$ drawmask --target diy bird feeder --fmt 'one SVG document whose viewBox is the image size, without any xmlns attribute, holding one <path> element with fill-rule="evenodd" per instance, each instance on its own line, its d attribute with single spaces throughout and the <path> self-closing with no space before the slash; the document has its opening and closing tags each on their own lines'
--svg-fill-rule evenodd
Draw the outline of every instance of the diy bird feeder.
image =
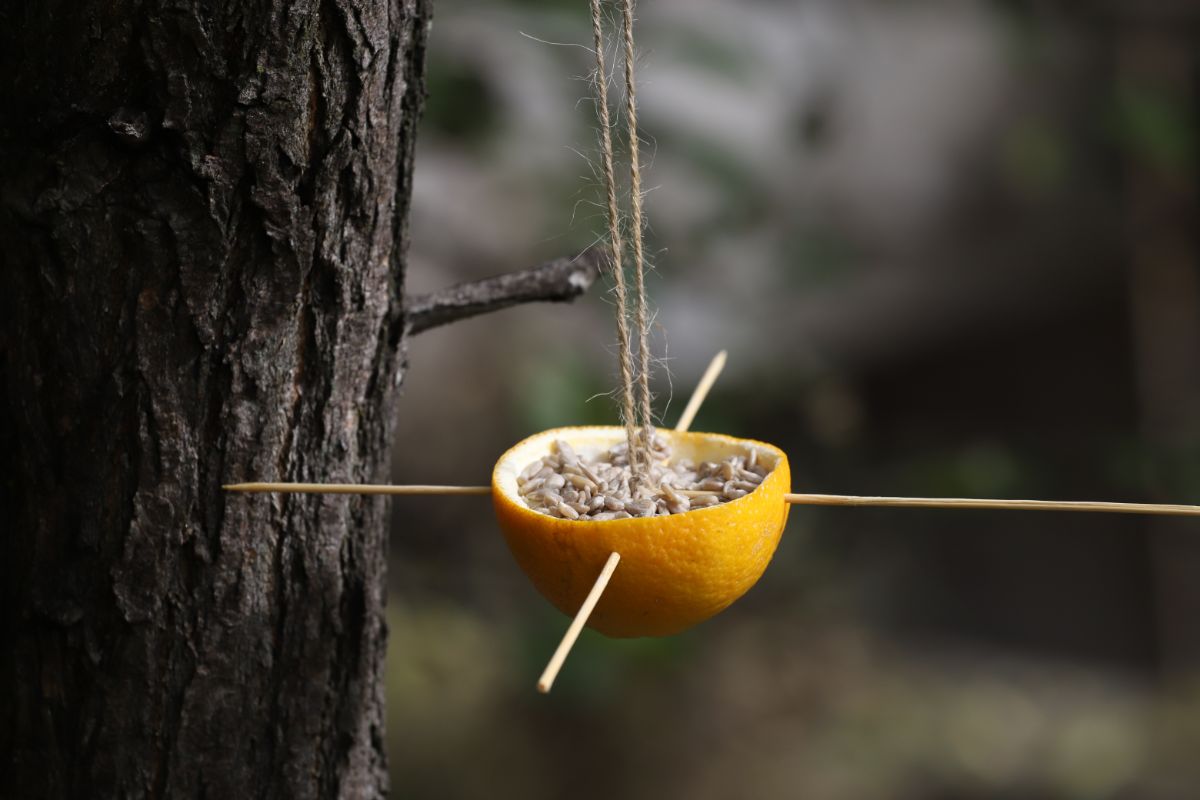
<svg viewBox="0 0 1200 800">
<path fill-rule="evenodd" d="M 654 429 L 650 419 L 641 233 L 642 219 L 633 77 L 632 10 L 629 0 L 623 4 L 627 125 L 631 164 L 632 238 L 636 277 L 641 409 L 634 409 L 634 384 L 612 158 L 599 0 L 591 0 L 603 169 L 608 209 L 610 255 L 617 291 L 618 339 L 625 427 L 564 427 L 538 433 L 513 446 L 496 461 L 490 486 L 411 486 L 335 484 L 248 483 L 225 486 L 229 491 L 382 494 L 491 495 L 498 526 L 518 564 L 542 595 L 573 620 L 537 685 L 546 693 L 585 624 L 610 637 L 675 635 L 725 609 L 754 585 L 771 561 L 793 504 L 950 508 L 977 508 L 1200 515 L 1198 506 L 1096 502 L 880 497 L 792 494 L 787 454 L 771 444 L 687 430 L 725 362 L 724 351 L 712 361 L 674 430 Z M 598 488 L 585 494 L 591 506 L 563 503 L 549 511 L 533 507 L 526 491 L 530 471 L 558 449 L 560 458 L 592 465 L 623 442 L 628 449 L 628 470 L 619 481 L 624 492 L 635 482 L 641 491 L 640 499 L 625 500 L 606 494 L 609 482 L 580 468 L 577 483 Z M 753 485 L 722 492 L 647 485 L 652 445 L 661 440 L 674 462 L 754 465 Z M 479 298 L 467 288 L 439 304 L 419 302 L 409 309 L 413 331 L 472 313 Z M 537 278 L 529 273 L 494 280 L 516 284 L 512 303 L 522 299 L 523 281 L 529 281 L 530 299 L 564 299 L 536 291 Z M 571 293 L 579 294 L 591 278 L 576 278 L 575 261 L 562 260 L 549 266 L 570 276 Z M 691 507 L 681 499 L 706 497 L 702 507 Z M 632 509 L 606 513 L 596 504 L 598 497 L 611 508 Z M 566 484 L 563 474 L 550 471 L 557 487 Z M 676 506 L 653 496 L 660 489 Z"/>
</svg>

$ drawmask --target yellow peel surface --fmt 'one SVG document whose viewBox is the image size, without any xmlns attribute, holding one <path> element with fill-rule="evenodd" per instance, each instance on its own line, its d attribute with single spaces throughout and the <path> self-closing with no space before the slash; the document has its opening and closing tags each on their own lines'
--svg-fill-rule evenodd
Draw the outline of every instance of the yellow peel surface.
<svg viewBox="0 0 1200 800">
<path fill-rule="evenodd" d="M 760 461 L 772 469 L 759 487 L 744 497 L 712 507 L 667 516 L 601 521 L 564 520 L 535 512 L 518 496 L 517 477 L 529 463 L 549 453 L 554 439 L 564 440 L 586 459 L 624 440 L 624 429 L 616 427 L 573 427 L 548 430 L 525 439 L 506 452 L 496 464 L 492 479 L 492 496 L 498 523 L 519 565 L 542 595 L 568 616 L 575 614 L 612 551 L 621 553 L 621 562 L 588 623 L 593 628 L 612 637 L 662 636 L 678 633 L 720 612 L 746 592 L 758 580 L 773 556 L 790 509 L 783 496 L 791 490 L 787 456 L 773 445 L 718 434 L 658 430 L 671 446 L 673 459 L 716 461 L 757 448 Z"/>
</svg>

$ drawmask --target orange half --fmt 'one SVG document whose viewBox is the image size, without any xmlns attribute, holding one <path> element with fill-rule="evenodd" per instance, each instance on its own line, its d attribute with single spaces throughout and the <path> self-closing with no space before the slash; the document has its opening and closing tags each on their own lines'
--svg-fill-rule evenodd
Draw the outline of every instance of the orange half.
<svg viewBox="0 0 1200 800">
<path fill-rule="evenodd" d="M 626 439 L 623 427 L 570 427 L 549 430 L 525 439 L 506 452 L 496 464 L 492 478 L 492 496 L 498 523 L 516 560 L 541 594 L 565 614 L 574 616 L 612 551 L 622 555 L 618 568 L 590 618 L 589 626 L 612 637 L 662 636 L 678 633 L 720 612 L 744 594 L 761 576 L 773 556 L 790 510 L 783 497 L 790 489 L 790 471 L 785 453 L 771 444 L 710 433 L 657 431 L 671 445 L 672 457 L 711 462 L 757 450 L 759 461 L 772 470 L 753 492 L 731 502 L 674 515 L 604 521 L 565 520 L 532 511 L 518 495 L 517 477 L 528 464 L 548 454 L 555 439 L 566 441 L 582 458 L 590 458 Z"/>
</svg>

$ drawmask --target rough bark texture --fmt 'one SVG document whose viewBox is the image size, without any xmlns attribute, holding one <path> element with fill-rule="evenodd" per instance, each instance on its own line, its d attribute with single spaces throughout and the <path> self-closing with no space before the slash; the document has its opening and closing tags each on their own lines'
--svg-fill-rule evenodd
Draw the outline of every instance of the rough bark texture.
<svg viewBox="0 0 1200 800">
<path fill-rule="evenodd" d="M 392 399 L 400 381 L 404 348 L 403 274 L 414 127 L 423 97 L 422 70 L 430 0 L 18 0 L 0 9 L 0 369 L 3 375 L 2 595 L 0 797 L 371 797 L 386 792 L 382 708 L 384 505 L 382 499 L 318 496 L 223 496 L 221 483 L 247 479 L 379 481 L 385 479 Z"/>
</svg>

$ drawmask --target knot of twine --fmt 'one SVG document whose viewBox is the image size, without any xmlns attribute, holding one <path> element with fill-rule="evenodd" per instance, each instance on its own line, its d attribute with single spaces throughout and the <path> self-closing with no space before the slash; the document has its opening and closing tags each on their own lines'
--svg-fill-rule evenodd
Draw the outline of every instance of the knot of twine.
<svg viewBox="0 0 1200 800">
<path fill-rule="evenodd" d="M 650 447 L 654 433 L 649 383 L 648 317 L 644 281 L 643 213 L 635 80 L 634 76 L 635 58 L 633 27 L 633 0 L 621 1 L 626 107 L 626 134 L 629 148 L 632 237 L 636 298 L 635 310 L 639 361 L 637 373 L 638 403 L 634 402 L 634 369 L 630 343 L 628 294 L 623 265 L 624 248 L 620 226 L 608 101 L 601 0 L 590 0 L 596 63 L 596 99 L 601 132 L 602 172 L 606 195 L 610 256 L 615 283 L 618 354 L 621 377 L 621 409 L 626 435 L 630 466 L 634 474 L 644 478 L 650 466 Z"/>
</svg>

